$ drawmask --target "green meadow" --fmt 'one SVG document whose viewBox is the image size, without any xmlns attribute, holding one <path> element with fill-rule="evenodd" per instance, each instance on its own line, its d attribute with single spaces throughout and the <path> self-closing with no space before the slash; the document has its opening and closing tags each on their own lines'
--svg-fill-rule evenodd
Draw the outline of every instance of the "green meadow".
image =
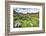
<svg viewBox="0 0 46 36">
<path fill-rule="evenodd" d="M 17 28 L 17 27 L 15 27 L 16 22 L 17 23 L 21 25 L 19 26 L 18 27 L 19 28 L 23 28 L 32 27 L 38 27 L 39 25 L 39 13 L 32 13 L 30 14 L 21 14 L 13 15 L 13 27 L 16 28 Z"/>
</svg>

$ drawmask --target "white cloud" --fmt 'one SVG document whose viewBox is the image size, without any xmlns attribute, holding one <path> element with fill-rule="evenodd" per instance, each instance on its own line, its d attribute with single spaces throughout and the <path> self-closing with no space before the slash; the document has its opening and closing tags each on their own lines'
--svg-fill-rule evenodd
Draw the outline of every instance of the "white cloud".
<svg viewBox="0 0 46 36">
<path fill-rule="evenodd" d="M 23 8 L 25 9 L 21 8 L 15 8 L 15 11 L 19 13 L 28 13 L 26 12 L 31 13 L 37 13 L 39 10 L 39 8 Z"/>
</svg>

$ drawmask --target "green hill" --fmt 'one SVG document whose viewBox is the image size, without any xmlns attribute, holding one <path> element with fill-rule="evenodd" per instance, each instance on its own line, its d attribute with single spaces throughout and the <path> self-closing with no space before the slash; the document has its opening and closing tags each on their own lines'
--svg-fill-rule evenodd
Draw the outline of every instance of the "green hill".
<svg viewBox="0 0 46 36">
<path fill-rule="evenodd" d="M 17 16 L 13 15 L 13 20 L 14 24 L 13 22 L 14 28 L 16 28 L 15 25 L 16 21 L 22 24 L 20 26 L 19 28 L 23 28 L 30 27 L 38 27 L 39 25 L 39 13 L 29 13 L 31 14 L 27 13 L 29 14 L 19 14 L 15 15 Z"/>
</svg>

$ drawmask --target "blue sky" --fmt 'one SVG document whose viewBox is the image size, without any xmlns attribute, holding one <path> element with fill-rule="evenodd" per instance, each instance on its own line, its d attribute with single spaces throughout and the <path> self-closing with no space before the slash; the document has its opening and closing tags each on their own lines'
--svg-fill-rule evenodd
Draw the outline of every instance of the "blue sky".
<svg viewBox="0 0 46 36">
<path fill-rule="evenodd" d="M 31 13 L 33 12 L 34 13 L 39 11 L 39 8 L 14 8 L 15 11 L 19 13 L 28 13 L 26 12 Z"/>
</svg>

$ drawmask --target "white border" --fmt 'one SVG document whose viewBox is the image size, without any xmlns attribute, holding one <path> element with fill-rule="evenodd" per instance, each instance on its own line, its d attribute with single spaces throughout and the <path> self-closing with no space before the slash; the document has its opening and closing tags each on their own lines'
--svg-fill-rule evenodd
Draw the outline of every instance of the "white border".
<svg viewBox="0 0 46 36">
<path fill-rule="evenodd" d="M 33 5 L 29 6 L 24 5 L 26 6 L 22 5 L 10 5 L 10 32 L 22 31 L 31 31 L 38 30 L 42 30 L 42 6 L 31 6 Z M 39 27 L 35 27 L 29 28 L 13 28 L 13 8 L 16 7 L 20 7 L 24 8 L 22 7 L 27 8 L 39 8 L 40 9 L 39 12 L 40 10 L 39 15 Z"/>
</svg>

